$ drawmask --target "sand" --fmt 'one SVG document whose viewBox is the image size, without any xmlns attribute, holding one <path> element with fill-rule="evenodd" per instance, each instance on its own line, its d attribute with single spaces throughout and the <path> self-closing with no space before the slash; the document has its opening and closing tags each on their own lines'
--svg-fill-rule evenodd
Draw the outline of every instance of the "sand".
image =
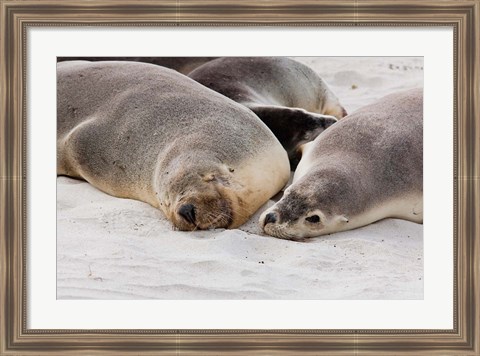
<svg viewBox="0 0 480 356">
<path fill-rule="evenodd" d="M 57 299 L 64 299 L 271 299 L 295 300 L 304 299 L 423 299 L 423 225 L 396 219 L 386 219 L 359 229 L 310 239 L 306 242 L 285 241 L 264 235 L 256 223 L 261 211 L 275 203 L 270 201 L 240 229 L 187 232 L 175 231 L 159 210 L 139 201 L 116 198 L 103 193 L 85 182 L 64 177 L 57 177 Z M 349 113 L 391 92 L 423 86 L 423 59 L 406 57 L 364 58 L 347 57 L 341 58 L 296 58 L 316 70 L 329 84 Z"/>
</svg>

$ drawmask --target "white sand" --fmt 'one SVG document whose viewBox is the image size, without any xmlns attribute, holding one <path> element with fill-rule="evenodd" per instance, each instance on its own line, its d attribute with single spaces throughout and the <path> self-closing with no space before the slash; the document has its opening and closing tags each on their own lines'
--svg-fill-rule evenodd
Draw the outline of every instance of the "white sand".
<svg viewBox="0 0 480 356">
<path fill-rule="evenodd" d="M 82 181 L 59 177 L 57 183 L 57 298 L 62 299 L 423 299 L 423 226 L 402 220 L 387 219 L 363 228 L 312 239 L 305 243 L 286 241 L 263 235 L 257 225 L 259 213 L 274 202 L 269 202 L 246 224 L 239 229 L 190 232 L 174 231 L 161 212 L 142 202 L 111 197 Z M 423 58 L 341 58 L 297 58 L 317 71 L 330 85 L 346 108 L 350 112 L 391 92 L 423 85 Z"/>
</svg>

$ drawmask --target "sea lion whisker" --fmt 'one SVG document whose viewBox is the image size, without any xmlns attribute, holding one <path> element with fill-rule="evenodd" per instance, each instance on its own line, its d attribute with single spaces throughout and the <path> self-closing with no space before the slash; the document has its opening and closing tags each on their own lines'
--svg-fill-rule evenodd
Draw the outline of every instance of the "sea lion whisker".
<svg viewBox="0 0 480 356">
<path fill-rule="evenodd" d="M 220 215 L 210 212 L 206 215 L 207 225 L 209 227 L 213 227 L 215 223 L 216 223 L 222 219 L 223 218 L 229 218 L 227 217 L 229 216 L 220 214 Z"/>
</svg>

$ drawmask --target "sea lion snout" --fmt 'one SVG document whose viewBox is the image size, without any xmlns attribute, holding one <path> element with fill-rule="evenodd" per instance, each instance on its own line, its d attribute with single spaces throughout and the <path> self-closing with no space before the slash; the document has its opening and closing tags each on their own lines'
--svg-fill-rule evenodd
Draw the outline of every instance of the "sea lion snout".
<svg viewBox="0 0 480 356">
<path fill-rule="evenodd" d="M 274 212 L 269 212 L 265 217 L 263 221 L 263 227 L 268 224 L 277 222 L 278 218 L 277 219 L 277 214 Z"/>
<path fill-rule="evenodd" d="M 291 222 L 284 222 L 282 217 L 278 211 L 274 210 L 272 211 L 265 211 L 261 216 L 259 220 L 259 224 L 263 231 L 267 234 L 278 238 L 300 242 L 305 241 L 303 234 L 293 234 L 292 231 Z M 297 225 L 297 222 L 292 223 Z"/>
<path fill-rule="evenodd" d="M 170 212 L 171 219 L 175 227 L 182 231 L 205 230 L 219 228 L 229 228 L 232 224 L 235 218 L 235 208 L 227 197 L 217 194 L 210 194 L 203 192 L 196 191 L 194 196 L 187 196 L 180 200 Z"/>
<path fill-rule="evenodd" d="M 188 222 L 192 224 L 195 224 L 195 206 L 191 204 L 184 204 L 179 208 L 178 213 L 180 216 Z"/>
</svg>

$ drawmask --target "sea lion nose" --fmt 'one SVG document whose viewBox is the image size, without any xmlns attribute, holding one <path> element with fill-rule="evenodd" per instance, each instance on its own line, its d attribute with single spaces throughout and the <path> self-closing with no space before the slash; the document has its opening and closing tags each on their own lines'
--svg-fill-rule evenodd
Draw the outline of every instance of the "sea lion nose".
<svg viewBox="0 0 480 356">
<path fill-rule="evenodd" d="M 184 204 L 179 208 L 178 213 L 184 219 L 188 222 L 192 224 L 195 224 L 195 209 L 194 205 L 190 204 Z"/>
<path fill-rule="evenodd" d="M 269 223 L 275 223 L 277 220 L 276 214 L 273 212 L 269 212 L 265 217 L 264 222 L 264 226 L 268 224 Z"/>
</svg>

